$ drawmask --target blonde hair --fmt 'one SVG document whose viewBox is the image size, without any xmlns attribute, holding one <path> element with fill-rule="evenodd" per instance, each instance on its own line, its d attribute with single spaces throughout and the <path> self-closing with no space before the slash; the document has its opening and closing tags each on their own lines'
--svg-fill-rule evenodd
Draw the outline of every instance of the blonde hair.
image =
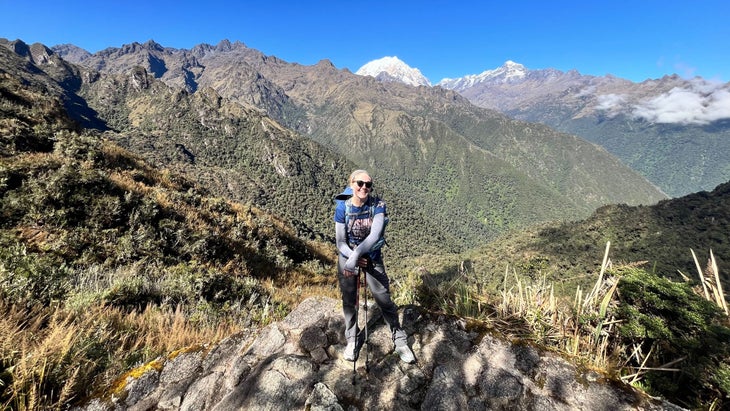
<svg viewBox="0 0 730 411">
<path fill-rule="evenodd" d="M 359 175 L 364 174 L 372 178 L 368 172 L 366 170 L 362 169 L 358 169 L 358 170 L 353 171 L 350 175 L 349 179 L 348 184 L 352 184 L 355 180 L 355 177 Z"/>
</svg>

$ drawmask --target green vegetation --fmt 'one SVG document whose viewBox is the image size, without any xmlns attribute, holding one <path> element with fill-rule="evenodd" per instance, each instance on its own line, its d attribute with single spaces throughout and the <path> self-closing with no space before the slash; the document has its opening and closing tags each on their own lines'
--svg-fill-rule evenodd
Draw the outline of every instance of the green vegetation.
<svg viewBox="0 0 730 411">
<path fill-rule="evenodd" d="M 633 169 L 638 171 L 672 197 L 679 197 L 698 191 L 697 186 L 708 190 L 730 179 L 730 169 L 727 163 L 726 153 L 730 152 L 730 124 L 726 121 L 719 121 L 709 125 L 682 125 L 654 123 L 620 116 L 609 118 L 586 117 L 570 118 L 571 112 L 567 118 L 545 119 L 543 122 L 566 132 L 578 135 L 605 148 Z"/>
<path fill-rule="evenodd" d="M 573 294 L 576 287 L 589 287 L 592 281 L 588 273 L 596 272 L 600 267 L 598 259 L 606 242 L 611 241 L 613 260 L 622 263 L 644 263 L 648 270 L 678 281 L 686 277 L 698 280 L 697 270 L 691 250 L 712 250 L 716 256 L 721 281 L 725 290 L 730 289 L 730 263 L 725 256 L 730 255 L 730 244 L 725 240 L 730 229 L 730 182 L 719 186 L 711 192 L 702 192 L 675 199 L 663 201 L 653 206 L 639 206 L 613 205 L 600 208 L 592 215 L 584 220 L 541 224 L 522 230 L 507 232 L 489 243 L 449 258 L 414 258 L 404 262 L 404 266 L 428 266 L 430 271 L 437 272 L 446 279 L 458 277 L 458 265 L 465 260 L 486 289 L 498 290 L 502 283 L 502 274 L 507 266 L 521 277 L 536 280 L 545 276 L 554 284 L 556 293 L 566 296 Z M 698 255 L 700 264 L 704 266 L 710 256 Z"/>
<path fill-rule="evenodd" d="M 181 175 L 149 166 L 143 159 L 94 134 L 78 133 L 72 121 L 64 117 L 57 100 L 43 87 L 5 77 L 2 82 L 0 128 L 6 130 L 0 148 L 0 388 L 0 405 L 18 410 L 63 409 L 109 383 L 131 367 L 189 345 L 213 343 L 234 332 L 282 318 L 294 303 L 310 294 L 335 295 L 332 254 L 327 243 L 302 240 L 285 220 L 253 206 L 216 197 Z"/>
<path fill-rule="evenodd" d="M 312 294 L 336 297 L 330 197 L 340 191 L 353 164 L 324 148 L 289 131 L 254 110 L 226 102 L 210 89 L 191 95 L 169 89 L 137 69 L 134 82 L 123 76 L 98 78 L 77 91 L 92 100 L 97 114 L 111 130 L 81 130 L 63 108 L 68 92 L 0 46 L 0 224 L 0 405 L 16 410 L 65 409 L 141 363 L 155 367 L 155 359 L 186 348 L 215 343 L 229 334 L 282 318 L 295 303 Z M 473 319 L 479 326 L 550 347 L 624 381 L 689 407 L 721 408 L 729 395 L 728 318 L 706 287 L 726 288 L 730 268 L 721 260 L 703 272 L 709 278 L 699 287 L 681 278 L 698 269 L 689 256 L 690 247 L 730 256 L 727 246 L 730 185 L 648 207 L 607 206 L 586 220 L 519 229 L 534 216 L 535 222 L 567 211 L 558 199 L 575 180 L 569 175 L 545 188 L 473 145 L 462 151 L 442 148 L 455 134 L 440 126 L 402 117 L 411 127 L 443 132 L 408 149 L 416 161 L 394 149 L 392 164 L 421 167 L 398 184 L 378 177 L 381 163 L 372 163 L 379 193 L 385 196 L 391 215 L 386 252 L 396 300 Z M 614 244 L 611 254 L 621 264 L 596 263 L 607 240 Z M 479 128 L 479 123 L 465 122 L 461 131 Z M 337 116 L 334 105 L 321 114 Z M 531 218 L 515 219 L 514 209 Z M 287 114 L 299 118 L 301 114 L 289 107 Z M 478 182 L 464 176 L 489 176 Z M 422 201 L 424 192 L 438 201 Z"/>
<path fill-rule="evenodd" d="M 617 329 L 619 346 L 625 349 L 624 355 L 628 365 L 638 373 L 644 374 L 644 386 L 656 394 L 671 395 L 670 399 L 676 402 L 686 401 L 690 398 L 697 398 L 697 403 L 687 404 L 692 407 L 728 396 L 728 382 L 726 372 L 730 358 L 730 328 L 727 316 L 715 304 L 701 297 L 688 284 L 674 283 L 667 279 L 635 268 L 618 271 L 620 303 L 615 309 L 615 315 L 619 323 Z"/>
<path fill-rule="evenodd" d="M 205 195 L 201 189 L 179 177 L 149 168 L 138 158 L 112 144 L 67 132 L 58 132 L 53 153 L 25 153 L 0 159 L 0 180 L 5 181 L 0 198 L 0 298 L 3 322 L 0 328 L 4 345 L 0 356 L 5 374 L 10 380 L 0 393 L 0 402 L 16 409 L 35 409 L 36 405 L 60 407 L 70 401 L 89 394 L 88 387 L 100 387 L 135 363 L 147 361 L 188 344 L 213 342 L 235 331 L 281 318 L 306 293 L 331 294 L 334 287 L 331 270 L 315 268 L 334 265 L 325 245 L 300 241 L 283 221 L 256 208 Z M 285 284 L 308 278 L 295 294 Z M 48 364 L 37 359 L 47 357 Z"/>
<path fill-rule="evenodd" d="M 472 326 L 533 342 L 571 357 L 577 362 L 602 372 L 609 378 L 615 378 L 690 409 L 721 409 L 726 406 L 729 393 L 728 369 L 730 362 L 730 320 L 724 298 L 717 300 L 705 298 L 701 287 L 685 282 L 675 282 L 634 265 L 612 266 L 607 247 L 605 257 L 599 273 L 591 273 L 594 283 L 589 292 L 579 287 L 572 298 L 558 296 L 552 283 L 544 277 L 535 279 L 517 276 L 516 270 L 506 270 L 501 286 L 496 290 L 487 289 L 480 278 L 467 263 L 460 263 L 457 276 L 446 281 L 440 273 L 431 273 L 424 269 L 404 280 L 398 294 L 398 302 L 417 302 L 449 314 L 472 319 Z M 713 289 L 719 288 L 713 277 L 705 278 L 705 287 Z"/>
</svg>

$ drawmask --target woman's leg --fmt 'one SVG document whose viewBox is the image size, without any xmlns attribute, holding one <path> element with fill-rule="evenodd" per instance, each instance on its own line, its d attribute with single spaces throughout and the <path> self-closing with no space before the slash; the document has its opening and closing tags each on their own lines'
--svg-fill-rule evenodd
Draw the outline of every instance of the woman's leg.
<svg viewBox="0 0 730 411">
<path fill-rule="evenodd" d="M 367 270 L 367 283 L 373 297 L 381 309 L 385 322 L 390 328 L 392 333 L 400 329 L 400 325 L 398 315 L 398 309 L 396 305 L 392 300 L 389 288 L 389 279 L 386 274 L 384 264 L 380 261 L 373 261 Z"/>
<path fill-rule="evenodd" d="M 341 292 L 343 308 L 343 312 L 345 325 L 345 337 L 348 343 L 356 341 L 358 332 L 357 321 L 356 299 L 357 287 L 357 276 L 350 277 L 348 278 L 344 276 L 342 268 L 346 261 L 346 259 L 340 254 L 337 268 L 339 284 Z"/>
<path fill-rule="evenodd" d="M 414 363 L 415 357 L 407 342 L 408 337 L 405 331 L 401 328 L 398 316 L 398 309 L 396 305 L 392 300 L 389 288 L 389 279 L 386 274 L 384 265 L 381 260 L 373 262 L 367 269 L 367 279 L 368 285 L 374 298 L 380 307 L 384 318 L 391 331 L 396 353 L 400 356 L 401 360 L 407 363 Z"/>
</svg>

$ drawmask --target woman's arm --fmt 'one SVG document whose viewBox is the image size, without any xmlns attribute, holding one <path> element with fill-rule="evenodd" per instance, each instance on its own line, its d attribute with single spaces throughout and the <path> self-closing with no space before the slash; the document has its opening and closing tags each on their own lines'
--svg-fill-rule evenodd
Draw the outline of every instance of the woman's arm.
<svg viewBox="0 0 730 411">
<path fill-rule="evenodd" d="M 358 259 L 363 255 L 367 254 L 380 237 L 384 228 L 384 213 L 378 213 L 373 216 L 373 220 L 369 235 L 348 255 L 343 253 L 348 259 L 345 265 L 345 269 L 349 271 L 353 271 L 357 268 Z M 343 237 L 344 235 L 344 223 L 343 225 Z M 339 247 L 339 240 L 338 242 L 338 249 Z"/>
<path fill-rule="evenodd" d="M 352 251 L 347 243 L 346 236 L 346 229 L 344 223 L 335 222 L 336 240 L 336 246 L 339 252 L 346 257 L 350 257 Z"/>
</svg>

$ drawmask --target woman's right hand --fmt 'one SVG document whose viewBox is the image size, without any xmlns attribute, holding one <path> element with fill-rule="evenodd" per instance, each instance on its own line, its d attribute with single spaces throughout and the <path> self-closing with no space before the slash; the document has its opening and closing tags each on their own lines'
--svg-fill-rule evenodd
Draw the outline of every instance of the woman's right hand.
<svg viewBox="0 0 730 411">
<path fill-rule="evenodd" d="M 366 257 L 359 257 L 356 262 L 354 269 L 348 269 L 349 264 L 345 264 L 343 268 L 343 275 L 347 278 L 357 275 L 358 268 L 355 267 L 363 268 L 367 268 L 370 260 Z"/>
</svg>

